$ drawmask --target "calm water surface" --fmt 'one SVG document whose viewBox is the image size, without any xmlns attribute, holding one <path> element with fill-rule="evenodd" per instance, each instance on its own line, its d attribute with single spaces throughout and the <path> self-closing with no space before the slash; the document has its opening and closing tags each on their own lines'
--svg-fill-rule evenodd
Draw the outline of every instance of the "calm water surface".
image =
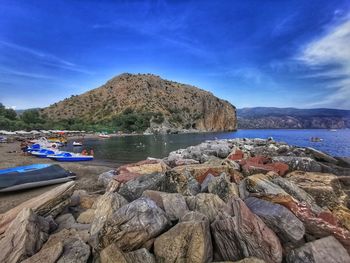
<svg viewBox="0 0 350 263">
<path fill-rule="evenodd" d="M 95 160 L 103 162 L 112 163 L 118 165 L 126 163 L 135 162 L 151 157 L 161 158 L 166 156 L 172 151 L 201 143 L 206 140 L 216 139 L 243 138 L 265 138 L 272 137 L 277 141 L 283 141 L 291 145 L 304 146 L 310 146 L 328 153 L 335 156 L 350 156 L 350 129 L 333 131 L 325 130 L 275 130 L 239 130 L 235 132 L 215 133 L 185 134 L 157 135 L 148 135 L 132 136 L 116 137 L 108 139 L 85 139 L 84 143 L 84 147 L 72 147 L 70 143 L 64 150 L 80 152 L 84 149 L 93 149 L 95 154 Z M 321 142 L 311 142 L 310 137 L 318 137 L 324 140 Z"/>
</svg>

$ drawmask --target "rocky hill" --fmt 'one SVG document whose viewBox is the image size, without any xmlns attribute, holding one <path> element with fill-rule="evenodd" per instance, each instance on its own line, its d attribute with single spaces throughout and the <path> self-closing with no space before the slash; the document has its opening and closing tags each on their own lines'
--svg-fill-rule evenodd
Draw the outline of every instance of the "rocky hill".
<svg viewBox="0 0 350 263">
<path fill-rule="evenodd" d="M 149 119 L 146 118 L 147 125 L 145 126 L 154 131 L 164 132 L 172 129 L 177 130 L 183 129 L 205 131 L 224 131 L 236 129 L 236 118 L 235 107 L 228 102 L 220 99 L 216 97 L 211 93 L 192 86 L 162 79 L 158 76 L 150 74 L 130 74 L 124 73 L 108 81 L 102 86 L 78 96 L 73 96 L 41 110 L 42 115 L 50 119 L 61 120 L 79 119 L 88 122 L 98 123 L 103 121 L 107 122 L 126 114 L 133 112 L 139 114 L 148 113 Z"/>
<path fill-rule="evenodd" d="M 238 120 L 238 127 L 245 129 L 265 129 L 270 128 L 274 129 L 285 128 L 297 129 L 301 128 L 308 129 L 316 129 L 320 128 L 331 129 L 335 129 L 350 128 L 350 110 L 326 109 L 327 108 L 311 109 L 281 108 L 262 107 L 257 107 L 253 108 L 243 108 L 237 110 Z"/>
</svg>

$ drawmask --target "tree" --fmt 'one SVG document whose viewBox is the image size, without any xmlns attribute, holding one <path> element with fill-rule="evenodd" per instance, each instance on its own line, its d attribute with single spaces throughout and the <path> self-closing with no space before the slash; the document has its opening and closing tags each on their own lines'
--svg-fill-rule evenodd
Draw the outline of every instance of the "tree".
<svg viewBox="0 0 350 263">
<path fill-rule="evenodd" d="M 22 115 L 21 114 L 21 118 L 25 123 L 29 124 L 42 123 L 44 122 L 40 117 L 39 111 L 35 109 L 30 109 L 32 110 L 28 110 L 24 111 Z"/>
</svg>

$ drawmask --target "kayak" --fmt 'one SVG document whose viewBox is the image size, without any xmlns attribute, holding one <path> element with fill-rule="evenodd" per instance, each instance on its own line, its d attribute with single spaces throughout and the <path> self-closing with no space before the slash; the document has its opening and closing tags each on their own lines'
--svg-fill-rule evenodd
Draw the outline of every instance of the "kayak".
<svg viewBox="0 0 350 263">
<path fill-rule="evenodd" d="M 52 155 L 48 155 L 47 157 L 53 160 L 64 162 L 76 162 L 85 161 L 89 161 L 93 160 L 94 157 L 90 155 L 91 156 L 85 155 L 77 154 L 66 152 L 62 153 Z"/>
<path fill-rule="evenodd" d="M 58 153 L 59 152 L 48 149 L 42 149 L 38 151 L 31 152 L 32 155 L 40 158 L 47 158 L 48 155 L 53 155 Z"/>
<path fill-rule="evenodd" d="M 41 148 L 40 144 L 35 144 L 31 145 L 30 147 L 28 147 L 27 151 L 29 152 L 40 151 L 41 149 Z"/>
<path fill-rule="evenodd" d="M 33 165 L 14 167 L 15 168 L 1 169 L 0 172 L 0 192 L 6 192 L 15 191 L 32 188 L 48 185 L 66 182 L 75 179 L 75 174 L 62 168 L 62 167 L 58 165 L 48 164 L 33 164 Z"/>
</svg>

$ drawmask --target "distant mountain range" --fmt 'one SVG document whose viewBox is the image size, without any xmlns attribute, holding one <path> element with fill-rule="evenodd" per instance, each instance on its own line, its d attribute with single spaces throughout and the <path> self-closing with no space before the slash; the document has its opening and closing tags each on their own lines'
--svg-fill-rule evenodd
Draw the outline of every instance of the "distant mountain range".
<svg viewBox="0 0 350 263">
<path fill-rule="evenodd" d="M 350 110 L 343 110 L 323 108 L 311 109 L 282 108 L 268 107 L 254 107 L 252 108 L 247 108 L 237 109 L 238 123 L 238 128 L 245 129 L 280 129 L 284 128 L 295 129 L 318 129 L 316 128 L 335 129 L 350 128 Z"/>
</svg>

